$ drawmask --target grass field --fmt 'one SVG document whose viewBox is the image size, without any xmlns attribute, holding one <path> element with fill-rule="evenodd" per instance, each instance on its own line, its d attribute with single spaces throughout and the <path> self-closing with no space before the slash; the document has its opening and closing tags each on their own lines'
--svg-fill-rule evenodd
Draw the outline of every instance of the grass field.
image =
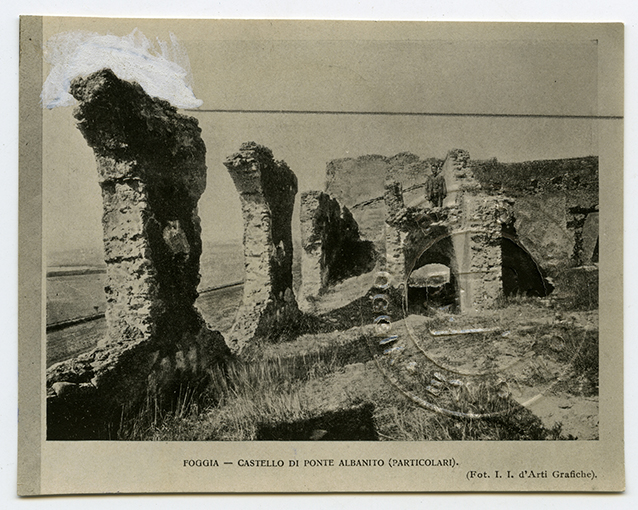
<svg viewBox="0 0 638 510">
<path fill-rule="evenodd" d="M 477 318 L 442 312 L 430 316 L 410 315 L 393 324 L 400 355 L 387 356 L 374 334 L 373 325 L 360 322 L 368 310 L 357 310 L 367 302 L 363 299 L 322 314 L 311 333 L 288 335 L 288 341 L 260 344 L 250 360 L 236 360 L 214 371 L 206 392 L 195 395 L 186 387 L 177 395 L 172 409 L 158 410 L 152 401 L 138 415 L 129 417 L 120 429 L 119 438 L 133 440 L 374 440 L 534 440 L 597 439 L 598 433 L 598 318 L 596 310 L 568 311 L 549 299 L 513 298 Z M 439 334 L 448 331 L 470 331 L 462 334 Z M 323 298 L 337 302 L 341 294 Z"/>
<path fill-rule="evenodd" d="M 104 312 L 105 308 L 104 286 L 106 275 L 102 274 L 89 274 L 48 277 L 46 281 L 47 287 L 47 325 L 75 318 L 88 316 Z"/>
<path fill-rule="evenodd" d="M 164 413 L 143 411 L 121 430 L 121 438 L 139 440 L 251 440 L 259 439 L 300 440 L 340 440 L 345 433 L 348 439 L 370 439 L 370 422 L 377 440 L 516 440 L 593 439 L 597 437 L 598 402 L 597 333 L 585 326 L 590 317 L 579 315 L 580 325 L 575 328 L 558 323 L 538 323 L 538 309 L 525 305 L 499 311 L 500 316 L 523 332 L 509 336 L 506 349 L 502 345 L 502 331 L 484 335 L 481 341 L 472 334 L 445 345 L 444 340 L 425 349 L 437 359 L 428 361 L 406 338 L 404 356 L 391 368 L 384 356 L 370 348 L 371 326 L 356 326 L 347 330 L 301 336 L 292 342 L 263 345 L 259 355 L 249 362 L 235 361 L 224 369 L 216 371 L 206 394 L 195 397 L 185 390 L 172 410 Z M 417 320 L 416 337 L 423 339 L 425 330 L 447 323 L 452 316 L 441 315 L 435 318 Z M 464 374 L 474 369 L 481 370 L 499 363 L 499 377 L 466 377 L 455 371 L 462 365 Z M 440 407 L 441 412 L 415 402 L 412 394 Z M 430 393 L 432 381 L 437 376 L 442 382 L 436 396 Z M 555 336 L 565 339 L 562 345 L 553 344 Z M 486 353 L 478 345 L 494 344 Z M 533 329 L 543 333 L 536 341 Z M 531 320 L 520 318 L 526 311 Z M 485 317 L 486 324 L 497 318 Z"/>
</svg>

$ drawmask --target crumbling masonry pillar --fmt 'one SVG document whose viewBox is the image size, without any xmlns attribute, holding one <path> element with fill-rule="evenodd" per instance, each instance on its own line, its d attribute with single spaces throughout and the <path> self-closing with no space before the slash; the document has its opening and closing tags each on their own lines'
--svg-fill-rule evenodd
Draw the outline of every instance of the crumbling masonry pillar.
<svg viewBox="0 0 638 510">
<path fill-rule="evenodd" d="M 406 277 L 406 264 L 404 248 L 405 243 L 408 233 L 400 228 L 400 223 L 399 216 L 404 207 L 403 191 L 401 183 L 393 180 L 386 180 L 385 184 L 384 199 L 386 210 L 385 232 L 386 242 L 386 271 L 392 276 L 392 285 L 397 286 L 405 281 Z"/>
<path fill-rule="evenodd" d="M 300 215 L 302 246 L 301 261 L 301 275 L 302 281 L 300 301 L 300 307 L 306 311 L 312 311 L 312 302 L 321 292 L 327 286 L 329 274 L 329 266 L 327 259 L 326 246 L 327 226 L 334 223 L 339 214 L 339 207 L 336 201 L 331 199 L 328 194 L 318 191 L 309 191 L 302 193 L 300 203 Z"/>
<path fill-rule="evenodd" d="M 80 103 L 75 113 L 79 128 L 96 156 L 104 206 L 103 223 L 105 258 L 107 265 L 106 295 L 109 342 L 133 341 L 185 331 L 201 325 L 201 318 L 194 307 L 199 279 L 199 260 L 201 252 L 200 221 L 197 211 L 197 203 L 206 186 L 205 148 L 196 119 L 181 115 L 167 102 L 151 98 L 137 85 L 120 80 L 108 69 L 73 83 L 71 91 Z"/>
<path fill-rule="evenodd" d="M 294 319 L 298 311 L 292 288 L 292 256 L 293 250 L 291 224 L 295 196 L 297 192 L 297 178 L 284 161 L 275 161 L 271 150 L 252 142 L 242 144 L 240 150 L 224 162 L 240 195 L 244 225 L 244 244 L 245 278 L 243 299 L 227 342 L 233 352 L 240 352 L 256 338 L 264 338 L 276 334 L 281 328 Z"/>
<path fill-rule="evenodd" d="M 503 295 L 502 274 L 502 250 L 501 245 L 502 233 L 501 214 L 508 207 L 504 198 L 491 196 L 481 191 L 480 186 L 474 177 L 469 164 L 470 154 L 462 149 L 454 149 L 449 152 L 443 167 L 443 172 L 448 190 L 448 194 L 444 201 L 444 205 L 450 208 L 454 213 L 448 227 L 451 234 L 454 254 L 452 270 L 456 278 L 458 289 L 458 302 L 461 313 L 474 314 L 495 305 L 499 296 Z"/>
<path fill-rule="evenodd" d="M 47 371 L 47 435 L 48 439 L 103 438 L 112 433 L 113 423 L 151 397 L 160 405 L 173 397 L 174 387 L 201 384 L 209 370 L 224 357 L 227 348 L 220 333 L 209 330 L 194 305 L 199 281 L 199 260 L 201 252 L 200 221 L 197 211 L 197 203 L 206 186 L 205 148 L 196 119 L 181 115 L 168 102 L 148 96 L 138 84 L 121 80 L 108 68 L 72 82 L 70 92 L 80 102 L 74 113 L 79 129 L 95 154 L 103 200 L 103 228 L 105 259 L 107 265 L 106 296 L 107 338 L 93 351 L 53 366 Z"/>
</svg>

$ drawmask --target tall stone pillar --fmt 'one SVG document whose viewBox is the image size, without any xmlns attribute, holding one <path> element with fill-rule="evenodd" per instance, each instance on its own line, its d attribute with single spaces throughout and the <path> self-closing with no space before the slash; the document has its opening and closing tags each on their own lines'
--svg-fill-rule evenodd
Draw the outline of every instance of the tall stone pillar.
<svg viewBox="0 0 638 510">
<path fill-rule="evenodd" d="M 293 319 L 298 311 L 292 288 L 292 256 L 293 250 L 291 224 L 295 196 L 297 192 L 297 178 L 284 161 L 275 161 L 271 150 L 252 141 L 241 145 L 240 151 L 227 158 L 225 164 L 240 195 L 244 225 L 244 237 L 245 280 L 243 299 L 227 342 L 233 352 L 241 352 L 253 339 L 276 334 L 280 327 Z"/>
<path fill-rule="evenodd" d="M 107 342 L 119 343 L 152 338 L 163 340 L 201 326 L 201 317 L 194 307 L 199 279 L 199 260 L 202 247 L 197 203 L 206 186 L 205 148 L 196 119 L 181 115 L 166 101 L 150 98 L 139 85 L 120 80 L 108 69 L 72 83 L 71 92 L 80 103 L 75 112 L 79 128 L 96 157 L 104 207 L 103 228 L 107 280 L 106 287 L 108 335 Z"/>
<path fill-rule="evenodd" d="M 459 303 L 462 314 L 476 314 L 495 305 L 499 297 L 503 295 L 502 272 L 502 227 L 499 214 L 506 206 L 502 198 L 480 193 L 465 192 L 461 200 L 461 223 L 459 228 L 453 231 L 452 240 L 454 248 L 456 266 L 455 270 L 459 291 Z"/>
<path fill-rule="evenodd" d="M 302 280 L 301 293 L 299 301 L 302 311 L 313 311 L 313 301 L 327 285 L 329 276 L 328 245 L 328 229 L 331 224 L 335 223 L 339 215 L 339 206 L 336 200 L 332 200 L 329 195 L 320 191 L 309 191 L 302 193 L 300 203 L 300 220 L 302 244 L 301 263 L 301 276 Z"/>
<path fill-rule="evenodd" d="M 385 182 L 384 200 L 386 207 L 385 236 L 386 238 L 386 271 L 392 276 L 392 285 L 395 287 L 404 282 L 407 276 L 407 272 L 404 248 L 405 243 L 408 233 L 399 227 L 401 223 L 399 216 L 404 207 L 404 203 L 402 185 L 398 182 L 390 179 Z"/>
<path fill-rule="evenodd" d="M 505 206 L 502 198 L 490 196 L 480 190 L 480 186 L 474 177 L 469 164 L 470 155 L 466 150 L 454 149 L 448 153 L 443 169 L 448 193 L 443 205 L 450 208 L 449 222 L 448 227 L 452 240 L 454 256 L 451 262 L 458 288 L 458 300 L 461 312 L 465 314 L 474 314 L 495 304 L 498 297 L 502 295 L 502 253 L 501 246 L 502 230 L 498 212 Z"/>
<path fill-rule="evenodd" d="M 103 200 L 103 233 L 106 265 L 107 338 L 91 351 L 52 366 L 47 371 L 47 439 L 110 439 L 141 407 L 151 402 L 159 408 L 174 404 L 176 388 L 196 388 L 205 383 L 210 372 L 229 352 L 219 332 L 209 330 L 194 304 L 197 294 L 201 248 L 200 225 L 196 206 L 206 184 L 205 148 L 196 119 L 180 115 L 168 102 L 149 97 L 139 85 L 121 80 L 110 70 L 105 69 L 72 82 L 70 90 L 79 103 L 74 113 L 80 130 L 95 154 Z"/>
</svg>

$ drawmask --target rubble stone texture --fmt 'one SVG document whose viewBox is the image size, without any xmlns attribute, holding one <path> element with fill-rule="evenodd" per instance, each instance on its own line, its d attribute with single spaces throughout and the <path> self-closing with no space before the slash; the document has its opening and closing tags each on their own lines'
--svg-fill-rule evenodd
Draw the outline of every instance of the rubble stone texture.
<svg viewBox="0 0 638 510">
<path fill-rule="evenodd" d="M 443 206 L 453 207 L 458 205 L 464 191 L 479 188 L 479 184 L 475 179 L 469 165 L 470 157 L 469 153 L 462 149 L 454 149 L 449 151 L 442 168 L 441 172 L 445 180 L 447 191 L 447 195 L 443 201 Z"/>
<path fill-rule="evenodd" d="M 520 243 L 532 255 L 534 259 L 542 261 L 545 268 L 553 274 L 557 274 L 569 264 L 573 255 L 575 244 L 575 235 L 574 230 L 568 228 L 566 198 L 564 193 L 548 193 L 538 196 L 530 195 L 517 198 L 514 205 L 514 215 L 516 219 L 515 228 Z"/>
<path fill-rule="evenodd" d="M 395 286 L 405 281 L 406 277 L 406 261 L 404 251 L 408 234 L 405 230 L 401 228 L 399 216 L 404 207 L 402 186 L 399 182 L 389 179 L 385 183 L 384 201 L 386 208 L 385 237 L 386 245 L 385 249 L 386 259 L 386 270 L 392 277 L 392 281 Z"/>
<path fill-rule="evenodd" d="M 49 438 L 75 433 L 89 437 L 102 437 L 109 415 L 134 406 L 149 395 L 161 400 L 172 386 L 196 380 L 224 356 L 227 350 L 221 334 L 209 330 L 194 305 L 199 281 L 199 260 L 201 252 L 200 221 L 197 212 L 197 203 L 206 186 L 205 148 L 196 119 L 179 114 L 168 102 L 149 97 L 138 84 L 121 80 L 106 69 L 71 83 L 71 93 L 80 102 L 74 113 L 80 130 L 95 154 L 103 200 L 103 231 L 107 277 L 106 288 L 108 336 L 94 351 L 50 368 L 48 375 L 49 399 L 48 405 Z"/>
<path fill-rule="evenodd" d="M 326 183 L 325 192 L 337 199 L 342 206 L 348 207 L 358 224 L 362 238 L 373 241 L 377 252 L 382 254 L 385 244 L 385 239 L 383 231 L 385 220 L 385 209 L 383 199 L 385 181 L 388 176 L 402 184 L 406 205 L 423 200 L 423 185 L 432 174 L 432 167 L 441 165 L 442 161 L 436 158 L 423 159 L 409 152 L 403 152 L 390 157 L 375 155 L 367 155 L 356 158 L 343 158 L 328 162 L 326 169 Z"/>
<path fill-rule="evenodd" d="M 595 251 L 598 245 L 599 229 L 599 212 L 594 212 L 587 215 L 583 225 L 582 236 L 582 252 L 581 259 L 583 264 L 590 264 L 593 262 L 598 262 Z"/>
<path fill-rule="evenodd" d="M 585 265 L 586 266 L 598 261 L 597 257 L 598 243 L 598 226 L 599 220 L 598 205 L 586 204 L 583 200 L 583 203 L 576 205 L 568 203 L 566 218 L 566 226 L 571 238 L 569 239 L 573 241 L 570 246 L 573 250 L 572 254 L 572 265 L 577 266 Z"/>
<path fill-rule="evenodd" d="M 330 285 L 346 278 L 364 273 L 374 268 L 376 255 L 372 242 L 361 240 L 358 225 L 347 207 L 342 207 L 337 200 L 320 191 L 308 191 L 301 195 L 300 212 L 302 251 L 301 260 L 302 284 L 301 288 L 300 305 L 303 311 L 312 312 L 315 299 Z"/>
<path fill-rule="evenodd" d="M 457 149 L 449 152 L 442 171 L 448 191 L 443 208 L 425 209 L 421 214 L 404 207 L 401 185 L 393 180 L 386 181 L 384 199 L 386 207 L 386 268 L 396 282 L 403 282 L 412 270 L 424 264 L 440 263 L 449 266 L 457 287 L 457 300 L 461 313 L 474 314 L 494 305 L 503 292 L 502 277 L 502 223 L 511 221 L 511 204 L 504 197 L 488 195 L 482 192 L 469 167 L 469 152 Z"/>
<path fill-rule="evenodd" d="M 242 144 L 240 151 L 227 158 L 225 164 L 240 195 L 244 225 L 244 240 L 245 278 L 243 300 L 237 314 L 227 342 L 233 352 L 240 353 L 256 338 L 264 338 L 276 333 L 279 328 L 294 320 L 298 310 L 292 287 L 292 257 L 293 251 L 291 222 L 297 188 L 297 178 L 284 161 L 275 161 L 270 149 L 252 142 Z"/>
<path fill-rule="evenodd" d="M 498 212 L 508 209 L 509 205 L 503 197 L 490 196 L 482 193 L 463 193 L 461 201 L 461 221 L 457 228 L 452 229 L 452 241 L 454 248 L 456 266 L 453 270 L 457 279 L 459 302 L 461 313 L 475 314 L 486 308 L 493 307 L 503 292 L 502 270 L 503 266 L 502 241 L 502 224 Z"/>
<path fill-rule="evenodd" d="M 387 179 L 384 200 L 386 208 L 385 232 L 386 250 L 385 269 L 391 276 L 391 285 L 398 290 L 421 266 L 429 264 L 443 264 L 449 267 L 453 267 L 454 252 L 448 236 L 447 226 L 450 221 L 454 222 L 454 216 L 448 209 L 430 208 L 427 202 L 421 202 L 422 207 L 404 206 L 403 193 L 401 184 L 392 179 Z"/>
<path fill-rule="evenodd" d="M 501 247 L 502 229 L 502 217 L 509 217 L 509 205 L 503 197 L 491 196 L 481 191 L 480 186 L 474 177 L 469 164 L 470 155 L 466 150 L 454 149 L 449 152 L 442 171 L 445 178 L 448 193 L 443 205 L 457 210 L 448 225 L 454 252 L 452 272 L 455 276 L 458 288 L 458 302 L 461 312 L 465 314 L 475 314 L 496 304 L 496 300 L 503 294 L 502 275 L 502 251 Z"/>
</svg>

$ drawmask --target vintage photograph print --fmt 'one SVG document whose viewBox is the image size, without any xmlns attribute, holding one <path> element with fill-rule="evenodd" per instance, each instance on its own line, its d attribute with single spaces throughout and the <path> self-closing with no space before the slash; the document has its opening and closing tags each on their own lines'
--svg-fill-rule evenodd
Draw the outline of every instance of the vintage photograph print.
<svg viewBox="0 0 638 510">
<path fill-rule="evenodd" d="M 622 394 L 622 25 L 289 22 L 59 18 L 22 18 L 22 140 L 35 143 L 34 154 L 23 152 L 21 176 L 40 196 L 22 187 L 21 207 L 41 228 L 41 239 L 21 227 L 22 242 L 39 246 L 30 256 L 42 274 L 22 276 L 21 286 L 33 289 L 31 316 L 21 315 L 40 335 L 21 334 L 21 363 L 34 362 L 42 370 L 26 384 L 42 389 L 20 405 L 34 421 L 20 430 L 38 443 L 38 492 L 123 491 L 226 491 L 623 490 Z M 110 458 L 119 450 L 172 482 L 165 488 L 120 474 L 65 482 L 52 466 L 78 454 Z"/>
</svg>

